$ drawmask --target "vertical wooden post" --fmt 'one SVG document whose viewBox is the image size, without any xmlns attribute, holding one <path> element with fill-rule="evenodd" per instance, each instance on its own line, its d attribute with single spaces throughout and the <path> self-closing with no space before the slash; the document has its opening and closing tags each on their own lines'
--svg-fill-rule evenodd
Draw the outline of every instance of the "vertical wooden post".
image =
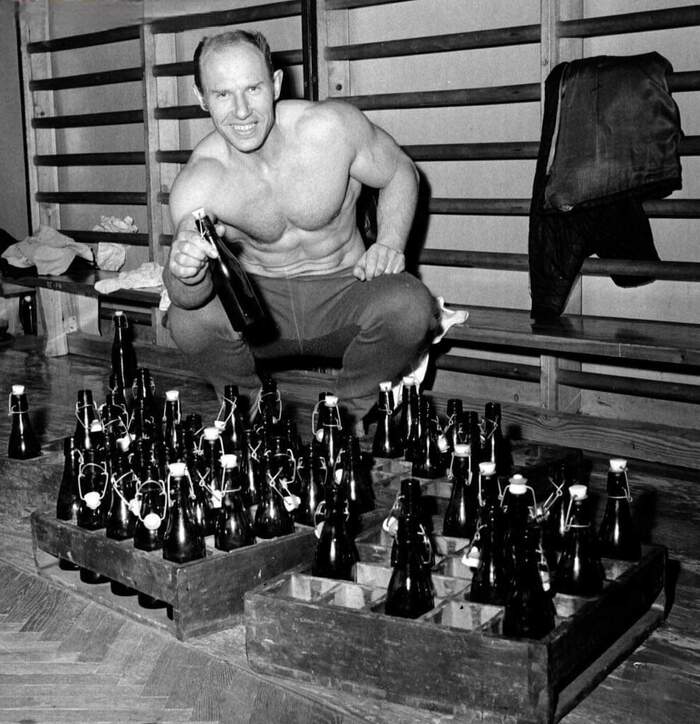
<svg viewBox="0 0 700 724">
<path fill-rule="evenodd" d="M 326 48 L 331 46 L 347 44 L 349 40 L 349 13 L 348 9 L 330 10 L 326 8 L 326 0 L 316 0 L 316 30 L 318 86 L 318 99 L 322 100 L 326 98 L 347 96 L 351 94 L 351 86 L 350 65 L 349 61 L 327 61 L 325 55 Z"/>
<path fill-rule="evenodd" d="M 563 40 L 559 37 L 558 24 L 562 18 L 569 19 L 582 17 L 583 9 L 582 0 L 541 0 L 541 41 L 540 45 L 541 73 L 540 83 L 541 91 L 541 118 L 544 114 L 544 88 L 546 79 L 555 66 L 565 60 L 570 60 L 582 56 L 582 44 L 580 40 Z M 581 362 L 563 359 L 548 355 L 540 355 L 540 405 L 546 409 L 573 412 L 580 410 L 580 392 L 576 390 L 561 390 L 558 383 L 558 369 L 563 368 L 581 370 Z M 572 314 L 582 314 L 583 305 L 581 276 L 579 275 L 572 288 L 567 305 L 566 312 Z"/>
<path fill-rule="evenodd" d="M 302 0 L 302 11 L 301 15 L 302 25 L 303 75 L 304 81 L 304 96 L 306 100 L 315 101 L 319 100 L 319 78 L 318 74 L 319 60 L 318 28 L 317 19 L 317 0 Z M 319 1 L 324 5 L 324 0 Z"/>
<path fill-rule="evenodd" d="M 179 105 L 176 77 L 155 77 L 154 66 L 160 63 L 170 63 L 178 61 L 175 34 L 153 34 L 150 22 L 146 21 L 142 24 L 141 43 L 144 71 L 144 129 L 148 186 L 149 258 L 161 265 L 167 264 L 168 252 L 160 243 L 164 234 L 173 233 L 168 207 L 159 202 L 160 192 L 168 192 L 180 169 L 177 164 L 161 164 L 156 157 L 159 150 L 178 150 L 180 146 L 179 122 L 175 120 L 158 120 L 155 115 L 158 107 Z M 156 308 L 152 310 L 152 341 L 158 345 L 173 346 L 169 333 L 162 325 L 163 313 Z M 152 0 L 146 0 L 144 8 L 145 19 L 155 17 Z"/>
<path fill-rule="evenodd" d="M 25 137 L 27 146 L 28 164 L 29 206 L 31 226 L 30 233 L 36 233 L 40 224 L 60 228 L 60 206 L 55 203 L 40 203 L 35 200 L 37 191 L 54 192 L 59 191 L 58 178 L 58 168 L 51 166 L 35 166 L 34 161 L 35 155 L 53 155 L 57 153 L 55 129 L 33 129 L 32 119 L 55 115 L 55 100 L 53 91 L 41 91 L 33 92 L 30 87 L 31 81 L 52 78 L 51 54 L 46 52 L 30 54 L 27 49 L 30 42 L 49 40 L 49 0 L 35 0 L 31 3 L 17 5 L 17 9 L 20 32 L 20 49 L 23 80 L 23 99 L 25 111 Z"/>
</svg>

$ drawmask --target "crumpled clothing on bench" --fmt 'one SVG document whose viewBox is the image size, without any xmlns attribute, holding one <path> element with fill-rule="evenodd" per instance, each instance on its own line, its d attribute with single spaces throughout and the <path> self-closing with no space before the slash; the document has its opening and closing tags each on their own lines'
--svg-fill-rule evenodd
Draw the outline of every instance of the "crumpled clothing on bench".
<svg viewBox="0 0 700 724">
<path fill-rule="evenodd" d="M 78 242 L 50 227 L 41 224 L 36 234 L 8 247 L 2 254 L 9 264 L 17 268 L 29 268 L 35 266 L 38 274 L 57 276 L 66 272 L 75 258 L 79 256 L 94 264 L 94 257 L 91 249 L 88 245 Z"/>
<path fill-rule="evenodd" d="M 161 295 L 159 306 L 159 311 L 166 311 L 170 304 L 167 292 L 163 287 L 162 280 L 163 267 L 155 262 L 145 262 L 135 270 L 120 272 L 115 278 L 99 280 L 95 284 L 95 289 L 101 294 L 109 294 L 120 289 L 134 289 L 161 288 Z"/>
</svg>

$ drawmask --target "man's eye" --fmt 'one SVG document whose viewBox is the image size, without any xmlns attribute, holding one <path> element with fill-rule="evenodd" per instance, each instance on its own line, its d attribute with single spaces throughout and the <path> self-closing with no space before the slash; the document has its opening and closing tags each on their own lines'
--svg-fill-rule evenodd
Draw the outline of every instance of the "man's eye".
<svg viewBox="0 0 700 724">
<path fill-rule="evenodd" d="M 260 86 L 256 86 L 258 85 L 254 86 L 250 86 L 248 89 L 249 93 L 253 93 L 257 92 L 260 88 Z"/>
<path fill-rule="evenodd" d="M 219 98 L 225 98 L 228 94 L 228 92 L 226 91 L 221 91 L 216 93 L 216 97 Z"/>
</svg>

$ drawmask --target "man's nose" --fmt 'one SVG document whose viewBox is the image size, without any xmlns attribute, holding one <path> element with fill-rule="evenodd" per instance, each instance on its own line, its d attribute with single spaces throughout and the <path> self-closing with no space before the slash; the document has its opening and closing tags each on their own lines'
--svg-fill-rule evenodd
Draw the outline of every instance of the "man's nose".
<svg viewBox="0 0 700 724">
<path fill-rule="evenodd" d="M 234 111 L 237 118 L 242 119 L 246 118 L 249 114 L 249 107 L 245 98 L 242 94 L 236 97 L 235 102 L 235 106 Z"/>
</svg>

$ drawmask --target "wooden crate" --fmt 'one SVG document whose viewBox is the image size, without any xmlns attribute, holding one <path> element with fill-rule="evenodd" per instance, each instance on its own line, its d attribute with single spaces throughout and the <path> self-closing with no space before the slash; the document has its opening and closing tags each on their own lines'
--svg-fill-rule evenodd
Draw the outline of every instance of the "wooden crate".
<svg viewBox="0 0 700 724">
<path fill-rule="evenodd" d="M 312 528 L 297 524 L 294 534 L 260 542 L 228 553 L 215 549 L 212 535 L 206 539 L 206 558 L 180 565 L 164 560 L 161 551 L 146 552 L 134 548 L 132 540 L 118 541 L 107 538 L 104 531 L 87 531 L 68 522 L 57 520 L 53 511 L 36 511 L 31 514 L 31 523 L 35 564 L 41 575 L 138 620 L 170 632 L 181 640 L 230 627 L 242 622 L 243 596 L 246 591 L 297 565 L 312 561 L 317 539 Z M 112 593 L 109 584 L 88 584 L 80 581 L 78 572 L 62 570 L 57 563 L 61 557 L 166 603 L 167 608 L 147 609 L 139 605 L 135 596 L 117 596 Z M 375 494 L 375 509 L 361 517 L 362 529 L 371 529 L 385 517 L 394 497 L 392 481 L 400 472 L 388 470 L 381 462 L 371 472 Z M 59 488 L 56 479 L 52 488 Z"/>
<path fill-rule="evenodd" d="M 389 561 L 391 542 L 379 526 L 357 538 L 360 559 L 353 583 L 314 577 L 303 565 L 245 594 L 246 653 L 251 667 L 261 673 L 293 677 L 423 708 L 453 713 L 495 717 L 494 721 L 551 722 L 560 719 L 663 619 L 662 595 L 666 556 L 664 547 L 646 546 L 640 563 L 604 560 L 607 578 L 603 595 L 589 599 L 556 595 L 557 621 L 555 629 L 542 640 L 512 639 L 501 635 L 502 607 L 474 604 L 466 600 L 472 573 L 460 560 L 467 541 L 440 536 L 440 514 L 444 506 L 445 482 L 424 480 L 426 503 L 435 505 L 435 541 L 441 553 L 433 576 L 436 592 L 436 607 L 416 621 L 384 615 L 384 596 L 391 573 Z"/>
</svg>

